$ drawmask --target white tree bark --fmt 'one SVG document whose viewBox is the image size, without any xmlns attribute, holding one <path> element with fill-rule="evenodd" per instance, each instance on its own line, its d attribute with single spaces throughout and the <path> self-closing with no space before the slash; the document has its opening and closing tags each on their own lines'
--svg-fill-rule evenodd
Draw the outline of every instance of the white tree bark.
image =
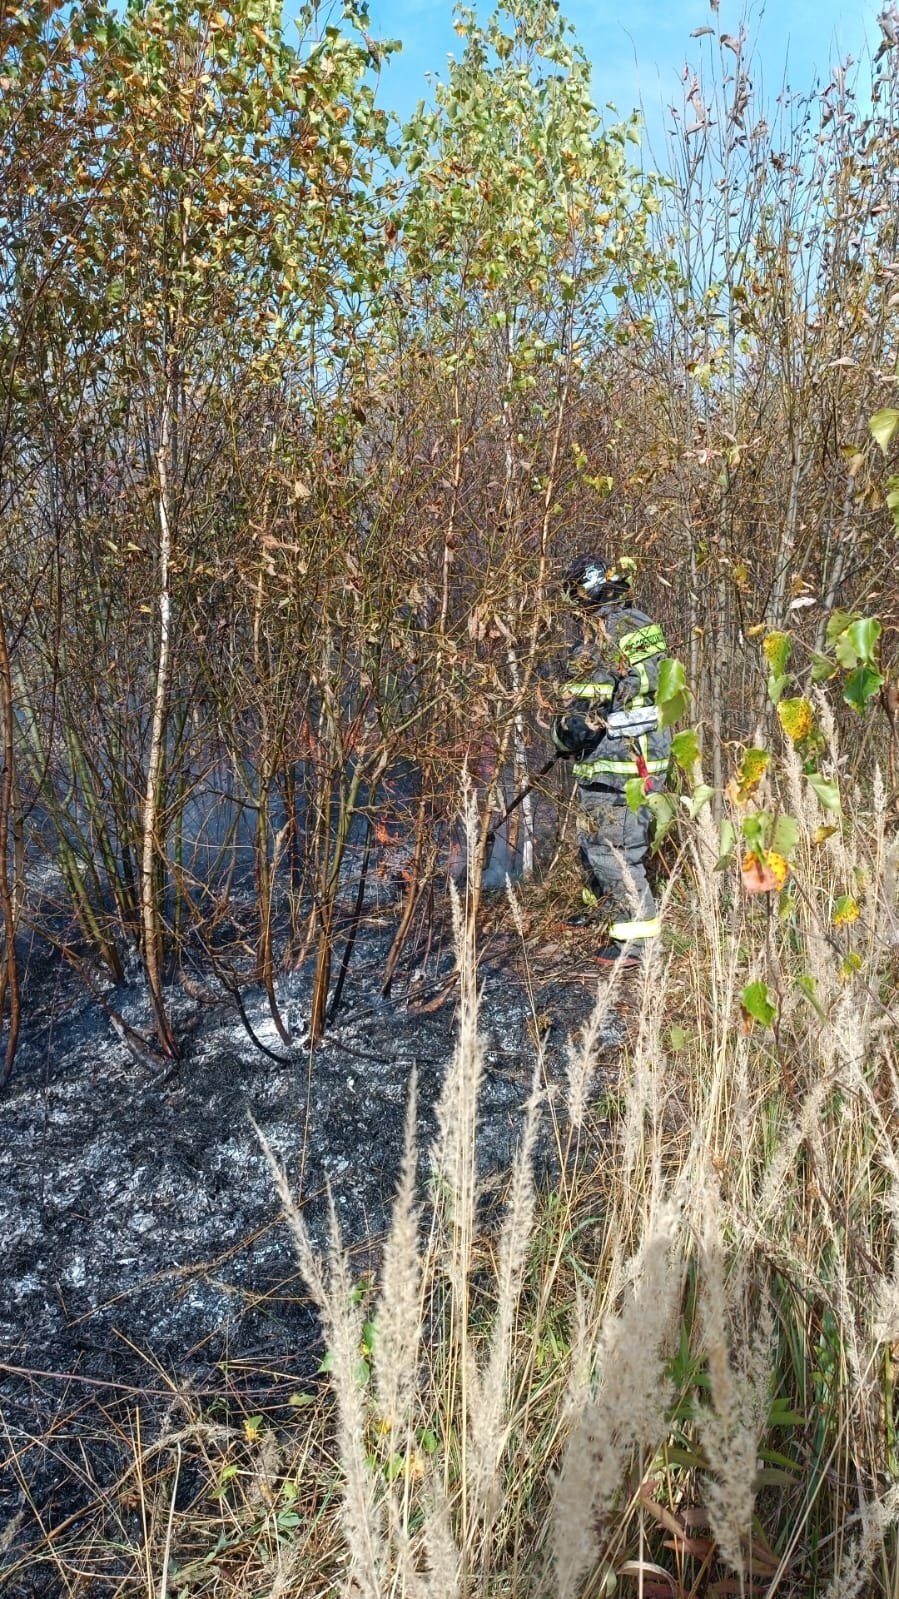
<svg viewBox="0 0 899 1599">
<path fill-rule="evenodd" d="M 154 691 L 152 726 L 142 821 L 142 849 L 140 887 L 144 958 L 160 1042 L 167 1053 L 174 1053 L 175 1045 L 165 1010 L 162 985 L 159 915 L 154 882 L 157 853 L 161 846 L 158 834 L 161 783 L 164 766 L 170 671 L 171 637 L 171 595 L 170 591 L 171 527 L 169 463 L 172 435 L 172 385 L 170 377 L 166 387 L 155 459 L 157 479 L 157 512 L 159 528 L 159 642 Z"/>
</svg>

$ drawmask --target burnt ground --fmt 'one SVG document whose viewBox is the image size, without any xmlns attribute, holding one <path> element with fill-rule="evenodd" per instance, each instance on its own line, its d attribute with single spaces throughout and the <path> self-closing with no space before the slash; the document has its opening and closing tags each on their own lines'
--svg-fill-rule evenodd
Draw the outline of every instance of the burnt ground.
<svg viewBox="0 0 899 1599">
<path fill-rule="evenodd" d="M 434 1103 L 452 1046 L 455 1014 L 449 952 L 433 955 L 426 973 L 408 967 L 388 1001 L 380 998 L 380 977 L 392 934 L 388 917 L 360 930 L 344 1007 L 316 1052 L 281 1045 L 260 991 L 244 990 L 243 1001 L 252 1029 L 277 1060 L 253 1044 L 228 993 L 174 983 L 170 1004 L 187 1049 L 174 1070 L 137 1059 L 72 972 L 41 958 L 28 974 L 27 1025 L 12 1082 L 0 1103 L 0 1417 L 0 1529 L 17 1520 L 4 1591 L 17 1599 L 63 1592 L 59 1574 L 39 1556 L 48 1533 L 96 1502 L 119 1472 L 138 1405 L 145 1437 L 182 1393 L 196 1404 L 275 1413 L 319 1366 L 322 1350 L 250 1118 L 254 1118 L 283 1163 L 315 1234 L 324 1236 L 329 1187 L 345 1237 L 364 1270 L 388 1215 L 397 1172 L 410 1072 L 418 1073 L 421 1141 L 426 1147 Z M 487 935 L 481 953 L 486 1067 L 481 1104 L 480 1161 L 485 1179 L 505 1171 L 516 1141 L 533 1062 L 532 1015 L 517 936 Z M 529 952 L 536 1011 L 548 1029 L 549 1074 L 562 1077 L 565 1039 L 591 1012 L 597 970 L 555 944 Z M 291 972 L 280 983 L 279 1000 L 294 1032 L 301 1036 L 311 973 Z M 133 1027 L 148 1026 L 145 993 L 137 980 L 107 997 Z"/>
</svg>

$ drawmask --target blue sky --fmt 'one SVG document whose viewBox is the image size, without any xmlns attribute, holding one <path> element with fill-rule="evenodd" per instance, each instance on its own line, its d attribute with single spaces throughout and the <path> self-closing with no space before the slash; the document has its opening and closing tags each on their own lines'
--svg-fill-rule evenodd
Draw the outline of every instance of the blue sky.
<svg viewBox="0 0 899 1599">
<path fill-rule="evenodd" d="M 568 0 L 561 5 L 593 65 L 594 91 L 598 105 L 612 100 L 623 115 L 642 103 L 651 137 L 664 127 L 663 106 L 678 98 L 679 74 L 686 60 L 696 61 L 700 45 L 689 37 L 691 29 L 716 22 L 708 0 Z M 771 0 L 766 6 L 755 6 L 749 24 L 750 43 L 756 47 L 756 72 L 770 97 L 778 93 L 785 78 L 794 91 L 811 87 L 816 75 L 827 80 L 831 63 L 850 54 L 857 59 L 879 38 L 875 17 L 881 7 L 872 0 Z M 372 32 L 377 36 L 402 39 L 403 51 L 384 71 L 380 103 L 404 115 L 410 112 L 420 97 L 429 98 L 428 74 L 445 75 L 447 55 L 458 51 L 461 43 L 452 27 L 452 0 L 369 0 Z M 717 23 L 720 30 L 737 33 L 746 7 L 737 0 L 720 0 Z M 477 10 L 486 17 L 493 4 L 477 0 Z"/>
</svg>

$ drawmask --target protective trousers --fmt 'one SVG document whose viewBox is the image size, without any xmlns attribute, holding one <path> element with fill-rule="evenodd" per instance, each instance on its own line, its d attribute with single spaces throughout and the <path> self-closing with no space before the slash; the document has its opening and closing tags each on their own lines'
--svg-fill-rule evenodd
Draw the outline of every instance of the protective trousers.
<svg viewBox="0 0 899 1599">
<path fill-rule="evenodd" d="M 594 892 L 611 898 L 616 916 L 609 929 L 610 938 L 621 943 L 654 938 L 661 932 L 656 903 L 645 872 L 652 816 L 647 806 L 633 812 L 621 793 L 580 785 L 577 833 L 581 857 Z"/>
</svg>

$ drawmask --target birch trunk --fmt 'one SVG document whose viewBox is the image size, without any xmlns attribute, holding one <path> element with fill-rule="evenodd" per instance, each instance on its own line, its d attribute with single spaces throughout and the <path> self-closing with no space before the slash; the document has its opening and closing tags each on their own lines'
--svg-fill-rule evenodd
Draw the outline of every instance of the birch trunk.
<svg viewBox="0 0 899 1599">
<path fill-rule="evenodd" d="M 171 1057 L 177 1057 L 177 1047 L 166 1012 L 162 987 L 163 938 L 156 884 L 156 867 L 160 849 L 159 828 L 160 797 L 164 764 L 171 663 L 171 604 L 170 581 L 171 543 L 171 510 L 169 464 L 172 434 L 172 377 L 166 384 L 158 445 L 155 456 L 157 479 L 157 509 L 159 528 L 159 646 L 155 680 L 151 737 L 142 820 L 142 844 L 140 890 L 144 959 L 157 1033 L 164 1052 Z"/>
<path fill-rule="evenodd" d="M 4 1008 L 8 1008 L 5 1048 L 0 1069 L 0 1086 L 6 1083 L 11 1075 L 17 1047 L 21 1017 L 21 1002 L 16 943 L 16 936 L 20 896 L 14 867 L 13 882 L 10 882 L 10 824 L 14 807 L 14 715 L 11 673 L 4 618 L 0 609 L 0 728 L 3 732 L 0 750 L 0 880 L 0 907 L 4 940 L 2 972 L 0 976 L 0 1024 Z"/>
</svg>

